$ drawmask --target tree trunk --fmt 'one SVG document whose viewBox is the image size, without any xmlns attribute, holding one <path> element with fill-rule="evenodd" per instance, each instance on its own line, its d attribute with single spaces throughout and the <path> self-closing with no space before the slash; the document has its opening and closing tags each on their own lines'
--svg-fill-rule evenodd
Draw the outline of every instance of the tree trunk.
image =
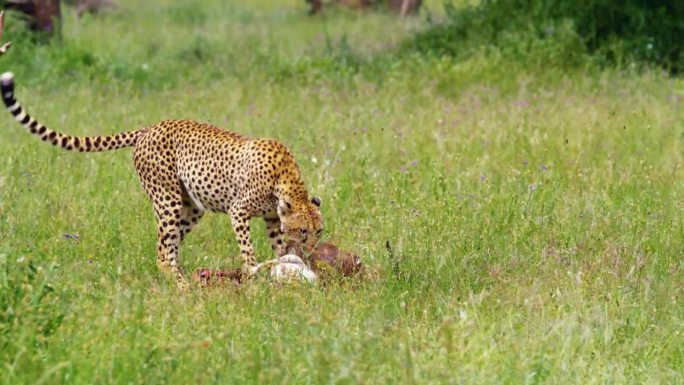
<svg viewBox="0 0 684 385">
<path fill-rule="evenodd" d="M 5 2 L 7 9 L 13 9 L 24 13 L 30 17 L 30 29 L 43 31 L 51 34 L 58 33 L 61 20 L 60 0 L 13 0 Z"/>
<path fill-rule="evenodd" d="M 422 0 L 388 0 L 387 2 L 389 9 L 396 12 L 401 14 L 402 17 L 408 14 L 417 14 L 422 3 Z"/>
<path fill-rule="evenodd" d="M 309 13 L 312 14 L 316 14 L 322 12 L 324 8 L 327 8 L 331 6 L 340 5 L 348 8 L 360 10 L 370 9 L 379 5 L 386 6 L 390 10 L 400 14 L 402 17 L 408 14 L 417 14 L 422 3 L 422 0 L 328 0 L 324 2 L 323 0 L 306 0 L 311 6 Z"/>
</svg>

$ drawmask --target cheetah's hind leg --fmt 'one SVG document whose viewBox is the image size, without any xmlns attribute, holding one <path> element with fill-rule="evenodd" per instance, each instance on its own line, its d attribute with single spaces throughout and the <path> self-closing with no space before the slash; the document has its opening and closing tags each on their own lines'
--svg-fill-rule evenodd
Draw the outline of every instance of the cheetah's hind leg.
<svg viewBox="0 0 684 385">
<path fill-rule="evenodd" d="M 188 288 L 188 284 L 180 267 L 179 262 L 179 250 L 182 233 L 181 212 L 183 211 L 182 200 L 182 196 L 180 186 L 176 188 L 161 188 L 149 189 L 145 182 L 145 189 L 152 200 L 157 220 L 157 230 L 158 234 L 157 243 L 157 264 L 162 272 L 175 278 L 179 287 L 182 289 Z"/>
<path fill-rule="evenodd" d="M 204 209 L 195 204 L 193 200 L 189 195 L 183 185 L 181 185 L 182 189 L 182 206 L 180 212 L 180 241 L 182 242 L 185 238 L 199 222 L 205 213 Z"/>
<path fill-rule="evenodd" d="M 180 266 L 179 257 L 180 245 L 183 240 L 204 215 L 204 211 L 194 203 L 179 180 L 178 185 L 152 188 L 152 183 L 142 179 L 145 189 L 152 201 L 157 220 L 157 229 L 158 233 L 157 244 L 157 265 L 164 274 L 174 277 L 180 289 L 188 289 L 188 283 Z"/>
</svg>

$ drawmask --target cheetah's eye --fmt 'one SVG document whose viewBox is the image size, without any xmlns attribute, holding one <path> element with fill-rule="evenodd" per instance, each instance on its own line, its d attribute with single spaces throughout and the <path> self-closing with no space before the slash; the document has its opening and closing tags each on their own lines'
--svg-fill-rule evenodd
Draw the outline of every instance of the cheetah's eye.
<svg viewBox="0 0 684 385">
<path fill-rule="evenodd" d="M 308 229 L 302 228 L 301 227 L 300 231 L 302 235 L 306 236 L 308 233 Z"/>
</svg>

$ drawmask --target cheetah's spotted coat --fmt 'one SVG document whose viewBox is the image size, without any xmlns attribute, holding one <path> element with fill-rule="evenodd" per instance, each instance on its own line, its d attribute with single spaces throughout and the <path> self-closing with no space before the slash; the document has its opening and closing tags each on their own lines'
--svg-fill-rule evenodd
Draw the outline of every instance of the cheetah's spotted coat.
<svg viewBox="0 0 684 385">
<path fill-rule="evenodd" d="M 13 76 L 10 72 L 0 77 L 2 97 L 7 108 L 21 124 L 44 141 L 70 151 L 89 152 L 107 151 L 134 146 L 134 164 L 145 191 L 152 201 L 158 225 L 157 261 L 162 270 L 173 273 L 182 286 L 185 282 L 179 264 L 179 244 L 208 210 L 229 213 L 239 245 L 244 269 L 249 270 L 256 262 L 250 235 L 249 222 L 252 217 L 262 217 L 265 221 L 273 250 L 279 257 L 285 252 L 283 236 L 307 244 L 315 243 L 323 228 L 318 198 L 310 199 L 294 157 L 285 146 L 275 140 L 265 139 L 253 139 L 206 124 L 187 120 L 169 120 L 135 131 L 124 132 L 110 136 L 80 137 L 66 135 L 47 128 L 25 112 L 15 98 Z"/>
</svg>

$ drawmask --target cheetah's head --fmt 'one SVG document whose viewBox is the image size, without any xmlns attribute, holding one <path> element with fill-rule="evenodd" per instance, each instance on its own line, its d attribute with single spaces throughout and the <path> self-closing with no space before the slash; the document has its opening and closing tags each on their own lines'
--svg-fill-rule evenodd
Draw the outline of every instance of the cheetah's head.
<svg viewBox="0 0 684 385">
<path fill-rule="evenodd" d="M 281 230 L 288 240 L 314 247 L 323 231 L 323 223 L 320 212 L 321 201 L 317 196 L 308 201 L 292 203 L 281 200 L 278 205 L 278 214 L 281 224 Z"/>
</svg>

